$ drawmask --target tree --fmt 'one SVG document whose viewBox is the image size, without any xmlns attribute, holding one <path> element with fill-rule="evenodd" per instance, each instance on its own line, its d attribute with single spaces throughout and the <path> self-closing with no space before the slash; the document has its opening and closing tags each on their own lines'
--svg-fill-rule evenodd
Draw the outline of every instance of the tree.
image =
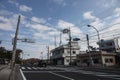
<svg viewBox="0 0 120 80">
<path fill-rule="evenodd" d="M 17 63 L 21 63 L 20 57 L 20 53 L 24 52 L 20 49 L 18 49 L 16 50 L 15 59 L 16 64 Z"/>
</svg>

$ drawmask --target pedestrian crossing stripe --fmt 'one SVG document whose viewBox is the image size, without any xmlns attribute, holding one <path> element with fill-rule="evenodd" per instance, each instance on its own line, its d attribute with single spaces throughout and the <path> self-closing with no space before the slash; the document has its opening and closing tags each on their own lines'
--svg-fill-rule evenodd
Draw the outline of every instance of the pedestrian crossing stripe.
<svg viewBox="0 0 120 80">
<path fill-rule="evenodd" d="M 42 69 L 46 70 L 50 69 L 48 70 L 54 70 L 58 68 L 47 68 L 35 67 L 21 67 L 22 70 L 26 70 L 24 69 L 29 70 L 44 70 Z M 59 68 L 59 70 L 60 70 L 60 69 Z"/>
<path fill-rule="evenodd" d="M 108 76 L 112 77 L 110 76 L 115 77 L 120 77 L 120 75 L 116 75 L 112 74 L 114 75 L 108 74 L 106 75 L 96 75 L 99 76 Z"/>
<path fill-rule="evenodd" d="M 32 68 L 36 70 L 37 70 L 37 68 L 33 67 Z"/>
<path fill-rule="evenodd" d="M 27 68 L 27 69 L 32 70 L 32 68 L 28 67 Z"/>
<path fill-rule="evenodd" d="M 21 69 L 25 69 L 25 67 L 21 67 Z"/>
<path fill-rule="evenodd" d="M 81 70 L 69 69 L 65 68 L 61 68 L 49 67 L 45 68 L 41 67 L 43 68 L 39 67 L 21 67 L 22 70 L 26 70 L 26 69 L 29 70 L 44 70 L 42 69 L 47 70 L 47 71 L 42 71 L 45 72 L 46 72 L 50 70 L 53 70 L 58 69 L 58 71 L 52 71 L 53 72 L 67 72 L 65 71 L 70 72 L 75 72 L 85 74 L 89 74 L 97 76 L 110 78 L 118 80 L 120 80 L 120 75 L 107 73 L 99 72 L 89 71 Z M 60 70 L 65 70 L 63 71 L 59 71 Z M 31 72 L 29 71 L 27 71 L 27 72 Z M 34 72 L 36 71 L 31 71 L 33 72 Z M 37 71 L 40 72 L 41 72 L 41 71 Z M 22 71 L 24 72 L 26 72 L 24 71 Z"/>
<path fill-rule="evenodd" d="M 80 70 L 78 71 L 72 71 L 74 72 L 78 72 L 84 74 L 89 74 L 97 76 L 110 78 L 118 80 L 120 80 L 120 75 L 115 74 L 111 74 L 99 72 L 88 71 Z"/>
</svg>

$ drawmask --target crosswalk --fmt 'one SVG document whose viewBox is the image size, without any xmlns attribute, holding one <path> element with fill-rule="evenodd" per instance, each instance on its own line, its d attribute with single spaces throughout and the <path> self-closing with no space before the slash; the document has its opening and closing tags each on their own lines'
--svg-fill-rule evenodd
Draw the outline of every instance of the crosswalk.
<svg viewBox="0 0 120 80">
<path fill-rule="evenodd" d="M 25 70 L 30 71 L 28 70 L 32 71 L 30 70 L 34 71 L 35 70 L 36 71 L 37 70 L 41 71 L 39 70 L 44 70 L 48 71 L 51 70 L 56 71 L 62 70 L 64 69 L 60 68 L 55 67 L 57 68 L 53 67 L 46 67 L 48 68 L 42 67 L 20 67 L 24 72 L 24 70 L 27 71 Z"/>
<path fill-rule="evenodd" d="M 82 73 L 80 74 L 92 75 L 102 77 L 111 78 L 116 80 L 120 80 L 120 75 L 116 74 L 109 73 L 99 72 L 92 71 L 80 70 L 73 68 L 68 68 L 70 69 L 65 69 L 65 71 L 69 72 Z"/>
<path fill-rule="evenodd" d="M 78 70 L 76 71 L 72 71 L 75 72 L 85 74 L 89 75 L 93 75 L 101 77 L 105 77 L 114 79 L 119 80 L 120 80 L 120 75 L 116 74 L 108 73 L 101 72 L 89 71 L 82 70 Z"/>
<path fill-rule="evenodd" d="M 48 68 L 40 67 L 22 67 L 20 68 L 24 71 L 28 70 L 26 71 L 46 71 L 50 72 L 48 71 L 57 72 L 72 72 L 84 74 L 88 75 L 92 75 L 102 77 L 111 78 L 116 80 L 120 80 L 120 75 L 116 74 L 109 73 L 99 72 L 92 71 L 80 70 L 73 68 L 62 68 L 58 67 L 60 68 L 56 67 L 46 67 Z"/>
</svg>

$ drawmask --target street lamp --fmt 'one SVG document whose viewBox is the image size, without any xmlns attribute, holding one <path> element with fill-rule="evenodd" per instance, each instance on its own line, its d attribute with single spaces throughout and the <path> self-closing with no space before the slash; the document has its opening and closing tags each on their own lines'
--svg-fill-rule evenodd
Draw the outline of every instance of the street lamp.
<svg viewBox="0 0 120 80">
<path fill-rule="evenodd" d="M 79 41 L 81 39 L 77 38 L 73 38 L 73 41 Z"/>
<path fill-rule="evenodd" d="M 96 30 L 98 38 L 99 46 L 99 51 L 101 55 L 101 63 L 103 67 L 102 59 L 102 55 L 101 48 L 101 43 L 100 39 L 99 32 L 95 27 L 91 25 L 86 25 L 89 27 L 91 27 Z"/>
<path fill-rule="evenodd" d="M 86 26 L 91 27 L 95 29 L 97 33 L 99 45 L 99 50 L 101 53 L 101 49 L 100 46 L 101 48 L 101 43 L 100 39 L 99 32 L 94 26 L 88 25 Z"/>
</svg>

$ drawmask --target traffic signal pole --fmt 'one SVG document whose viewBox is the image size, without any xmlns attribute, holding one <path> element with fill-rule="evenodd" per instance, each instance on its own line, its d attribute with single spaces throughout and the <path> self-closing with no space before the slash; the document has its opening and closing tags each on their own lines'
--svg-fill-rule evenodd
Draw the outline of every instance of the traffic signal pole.
<svg viewBox="0 0 120 80">
<path fill-rule="evenodd" d="M 88 62 L 90 65 L 91 66 L 95 65 L 94 64 L 93 60 L 91 56 L 89 45 L 89 37 L 87 33 L 86 37 L 87 39 L 88 51 L 89 58 L 88 61 L 90 62 Z M 89 66 L 89 65 L 88 64 L 88 66 Z"/>
</svg>

